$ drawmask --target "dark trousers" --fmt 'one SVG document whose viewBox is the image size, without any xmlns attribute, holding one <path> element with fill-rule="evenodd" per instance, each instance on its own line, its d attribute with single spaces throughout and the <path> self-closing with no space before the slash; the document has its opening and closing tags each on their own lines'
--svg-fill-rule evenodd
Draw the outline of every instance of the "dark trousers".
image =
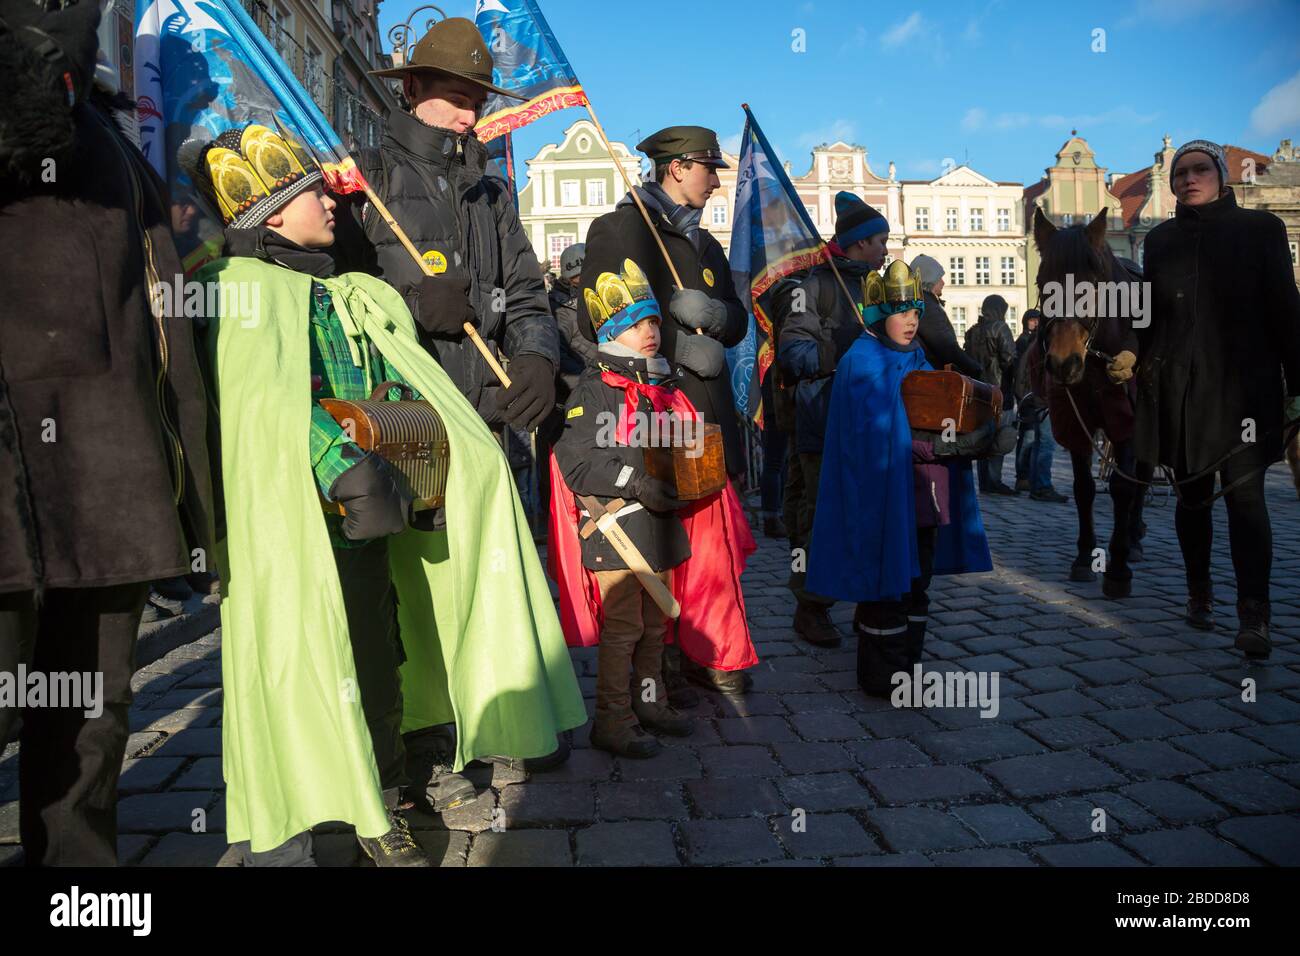
<svg viewBox="0 0 1300 956">
<path fill-rule="evenodd" d="M 389 571 L 387 541 L 378 539 L 356 548 L 335 548 L 334 553 L 345 604 L 361 702 L 370 732 L 381 784 L 385 790 L 406 785 L 405 751 L 400 730 L 403 708 L 399 667 L 405 660 L 398 631 L 396 594 Z"/>
<path fill-rule="evenodd" d="M 1265 469 L 1258 469 L 1252 477 L 1224 496 L 1227 509 L 1230 548 L 1237 584 L 1238 600 L 1249 599 L 1268 602 L 1272 554 L 1271 524 L 1264 495 Z M 1213 505 L 1196 508 L 1179 504 L 1175 511 L 1175 524 L 1189 583 L 1209 582 L 1213 537 Z M 1210 498 L 1215 492 L 1215 474 L 1209 474 L 1181 487 L 1181 499 L 1193 506 Z M 1223 488 L 1258 466 L 1238 464 L 1230 458 L 1218 473 Z M 1175 476 L 1180 481 L 1186 477 L 1186 472 L 1180 472 Z"/>
<path fill-rule="evenodd" d="M 764 428 L 762 436 L 763 468 L 760 483 L 761 509 L 765 517 L 778 515 L 782 511 L 788 435 L 777 425 L 772 386 L 771 372 L 764 379 L 761 389 Z"/>
<path fill-rule="evenodd" d="M 147 582 L 100 588 L 48 590 L 39 609 L 34 606 L 32 591 L 0 595 L 0 669 L 16 676 L 19 663 L 27 666 L 28 672 L 102 674 L 102 714 L 86 718 L 85 707 L 30 707 L 22 710 L 19 768 L 20 832 L 27 865 L 115 866 L 117 861 L 117 784 L 126 748 L 136 634 L 149 587 Z M 18 717 L 17 708 L 0 708 L 0 746 L 6 741 Z"/>
<path fill-rule="evenodd" d="M 920 575 L 913 579 L 910 593 L 890 601 L 864 602 L 859 605 L 859 617 L 871 623 L 873 627 L 882 628 L 905 626 L 909 618 L 924 618 L 928 616 L 929 602 L 928 591 L 932 578 L 932 571 L 938 531 L 937 527 L 917 528 L 918 558 Z"/>
</svg>

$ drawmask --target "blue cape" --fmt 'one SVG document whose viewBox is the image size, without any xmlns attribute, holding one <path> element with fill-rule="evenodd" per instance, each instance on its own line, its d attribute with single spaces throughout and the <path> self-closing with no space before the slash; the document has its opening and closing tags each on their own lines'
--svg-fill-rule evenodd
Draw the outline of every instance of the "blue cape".
<svg viewBox="0 0 1300 956">
<path fill-rule="evenodd" d="M 912 371 L 931 368 L 919 347 L 901 351 L 864 332 L 839 363 L 832 390 L 806 585 L 810 592 L 853 602 L 894 600 L 911 591 L 912 580 L 919 576 L 911 433 L 901 395 L 902 379 Z M 939 528 L 933 574 L 949 574 L 992 570 L 992 561 L 980 515 L 970 463 L 950 463 L 951 523 Z"/>
</svg>

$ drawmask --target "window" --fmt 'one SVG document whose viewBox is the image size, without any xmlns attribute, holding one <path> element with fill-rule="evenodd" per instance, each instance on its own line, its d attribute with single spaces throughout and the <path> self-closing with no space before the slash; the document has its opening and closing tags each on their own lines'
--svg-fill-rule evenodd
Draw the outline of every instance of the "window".
<svg viewBox="0 0 1300 956">
<path fill-rule="evenodd" d="M 1296 241 L 1290 241 L 1289 246 L 1291 261 L 1293 267 L 1297 265 L 1298 251 L 1298 245 Z"/>
<path fill-rule="evenodd" d="M 928 207 L 917 207 L 915 217 L 915 227 L 917 230 L 924 231 L 929 229 L 929 211 Z"/>
<path fill-rule="evenodd" d="M 1065 213 L 1062 218 L 1063 225 L 1068 226 L 1073 225 L 1073 214 Z"/>
<path fill-rule="evenodd" d="M 566 249 L 575 242 L 575 236 L 564 234 L 552 234 L 549 238 L 549 248 L 551 267 L 558 272 L 560 265 L 560 258 L 565 249 Z"/>
<path fill-rule="evenodd" d="M 950 232 L 955 232 L 958 228 L 958 210 L 955 208 L 950 208 L 946 210 L 946 229 Z"/>
<path fill-rule="evenodd" d="M 979 209 L 971 209 L 969 215 L 969 227 L 971 231 L 982 231 L 984 227 L 983 222 L 983 210 Z"/>
<path fill-rule="evenodd" d="M 318 105 L 324 108 L 324 75 L 321 67 L 322 61 L 321 52 L 309 38 L 306 44 L 304 60 L 303 75 L 304 86 Z"/>
<path fill-rule="evenodd" d="M 586 181 L 586 195 L 587 205 L 592 206 L 603 206 L 606 202 L 605 180 L 601 179 L 590 179 Z"/>
<path fill-rule="evenodd" d="M 727 222 L 727 208 L 724 202 L 712 205 L 711 223 L 716 226 L 725 226 Z"/>
<path fill-rule="evenodd" d="M 1003 256 L 1001 259 L 1001 285 L 1014 286 L 1016 283 L 1016 269 L 1014 256 Z"/>
<path fill-rule="evenodd" d="M 1007 320 L 1010 323 L 1014 322 L 1017 316 L 1017 309 L 1014 305 L 1010 305 L 1008 309 L 1008 313 Z"/>
<path fill-rule="evenodd" d="M 1167 214 L 1167 219 L 1173 219 L 1175 215 L 1175 211 L 1169 211 Z"/>
<path fill-rule="evenodd" d="M 1006 208 L 999 208 L 997 211 L 997 230 L 1000 232 L 1010 231 L 1010 210 Z"/>
<path fill-rule="evenodd" d="M 965 261 L 964 257 L 953 257 L 949 259 L 949 267 L 948 272 L 952 285 L 964 285 L 965 281 Z"/>
<path fill-rule="evenodd" d="M 568 180 L 560 182 L 561 190 L 561 206 L 575 206 L 580 204 L 579 193 L 579 184 L 577 180 Z"/>
<path fill-rule="evenodd" d="M 966 329 L 966 308 L 963 306 L 953 307 L 952 311 L 956 335 L 964 335 Z"/>
<path fill-rule="evenodd" d="M 806 211 L 811 222 L 814 226 L 818 225 L 817 207 L 809 206 L 805 205 Z"/>
<path fill-rule="evenodd" d="M 986 256 L 977 256 L 975 259 L 975 285 L 990 285 L 990 257 Z"/>
</svg>

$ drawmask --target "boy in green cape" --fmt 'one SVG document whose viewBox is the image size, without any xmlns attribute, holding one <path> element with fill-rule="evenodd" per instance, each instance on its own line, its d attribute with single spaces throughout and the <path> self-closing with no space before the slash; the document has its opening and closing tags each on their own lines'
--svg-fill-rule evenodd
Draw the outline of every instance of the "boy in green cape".
<svg viewBox="0 0 1300 956">
<path fill-rule="evenodd" d="M 404 735 L 452 722 L 458 730 L 451 771 L 487 755 L 541 757 L 557 749 L 557 733 L 584 724 L 587 716 L 507 462 L 481 419 L 417 339 L 402 299 L 381 281 L 360 274 L 332 277 L 333 201 L 322 192 L 322 171 L 298 145 L 263 126 L 252 124 L 222 134 L 201 152 L 197 177 L 224 217 L 229 257 L 204 267 L 195 279 L 221 291 L 208 336 L 221 431 L 221 469 L 226 525 L 219 556 L 227 575 L 222 606 L 224 707 L 223 754 L 229 836 L 247 865 L 313 865 L 310 827 L 332 819 L 352 823 L 364 852 L 379 866 L 429 866 L 400 811 L 403 787 L 424 790 L 437 810 L 473 799 L 474 787 L 456 773 L 436 773 L 433 782 L 408 779 Z M 319 398 L 365 399 L 383 382 L 400 383 L 435 406 L 448 432 L 450 452 L 445 509 L 414 515 L 407 484 L 382 457 L 362 451 L 319 403 Z M 344 505 L 343 517 L 322 512 L 321 498 Z"/>
</svg>

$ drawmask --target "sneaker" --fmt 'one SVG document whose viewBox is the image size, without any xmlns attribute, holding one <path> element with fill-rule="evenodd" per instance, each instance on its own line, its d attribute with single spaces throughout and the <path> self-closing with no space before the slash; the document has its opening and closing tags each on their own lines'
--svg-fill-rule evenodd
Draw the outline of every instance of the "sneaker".
<svg viewBox="0 0 1300 956">
<path fill-rule="evenodd" d="M 809 643 L 819 647 L 832 648 L 840 646 L 842 637 L 830 619 L 828 608 L 822 605 L 800 601 L 794 614 L 793 630 Z"/>
<path fill-rule="evenodd" d="M 388 832 L 377 838 L 367 838 L 358 836 L 358 841 L 362 849 L 377 867 L 432 867 L 432 864 L 423 850 L 412 837 L 408 822 L 399 810 L 389 810 L 389 817 L 392 827 Z"/>
<path fill-rule="evenodd" d="M 1031 500 L 1047 502 L 1064 503 L 1069 501 L 1068 497 L 1057 492 L 1050 486 L 1044 489 L 1035 490 L 1030 493 Z"/>
</svg>

